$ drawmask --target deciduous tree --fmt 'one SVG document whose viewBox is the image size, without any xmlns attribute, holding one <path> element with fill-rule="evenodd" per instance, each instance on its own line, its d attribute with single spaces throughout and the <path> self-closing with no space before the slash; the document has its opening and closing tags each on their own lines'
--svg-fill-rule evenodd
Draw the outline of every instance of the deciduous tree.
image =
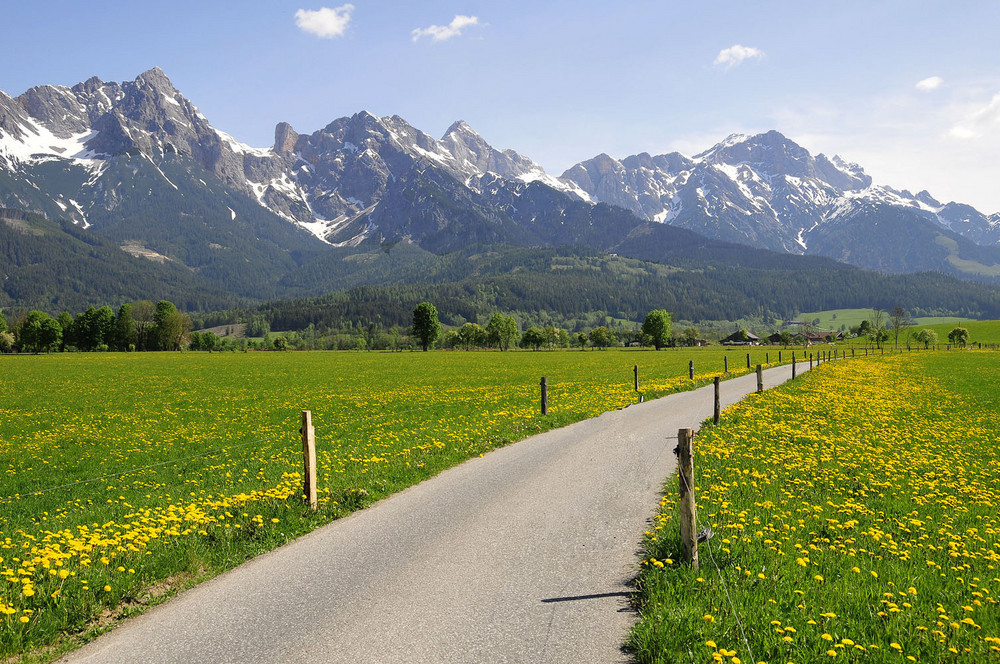
<svg viewBox="0 0 1000 664">
<path fill-rule="evenodd" d="M 136 332 L 136 325 L 132 315 L 132 304 L 126 303 L 121 305 L 115 318 L 112 339 L 110 344 L 113 350 L 120 351 L 127 351 L 134 347 L 137 339 Z"/>
<path fill-rule="evenodd" d="M 533 326 L 524 331 L 521 338 L 521 343 L 522 347 L 529 347 L 537 350 L 546 343 L 546 337 L 544 332 L 542 329 Z"/>
<path fill-rule="evenodd" d="M 924 343 L 925 349 L 938 342 L 938 335 L 936 331 L 925 327 L 914 334 L 914 339 L 919 343 Z"/>
<path fill-rule="evenodd" d="M 603 349 L 617 343 L 617 339 L 612 331 L 604 326 L 599 326 L 590 331 L 589 338 L 593 345 Z"/>
<path fill-rule="evenodd" d="M 16 337 L 18 346 L 22 349 L 36 354 L 43 351 L 48 352 L 61 341 L 62 330 L 57 321 L 43 311 L 31 311 L 18 328 Z"/>
<path fill-rule="evenodd" d="M 458 332 L 458 342 L 468 350 L 474 347 L 480 347 L 485 344 L 486 338 L 486 333 L 484 329 L 476 323 L 468 322 L 461 326 Z"/>
<path fill-rule="evenodd" d="M 899 306 L 895 306 L 890 313 L 889 320 L 889 327 L 893 330 L 894 336 L 894 345 L 898 347 L 898 340 L 901 329 L 911 324 L 910 317 L 906 310 Z"/>
<path fill-rule="evenodd" d="M 969 333 L 967 329 L 963 327 L 956 327 L 949 332 L 948 337 L 949 341 L 953 344 L 962 347 L 964 347 L 968 341 Z"/>
<path fill-rule="evenodd" d="M 439 337 L 441 328 L 436 307 L 432 304 L 428 302 L 422 302 L 414 309 L 413 313 L 412 334 L 419 340 L 424 351 L 427 351 L 430 347 Z"/>
<path fill-rule="evenodd" d="M 155 325 L 155 306 L 150 300 L 141 300 L 134 303 L 132 309 L 132 316 L 134 320 L 138 350 L 154 350 L 156 342 L 153 333 L 153 329 Z"/>
<path fill-rule="evenodd" d="M 646 316 L 642 326 L 642 335 L 649 337 L 657 350 L 667 346 L 669 342 L 671 334 L 671 315 L 665 310 L 660 309 L 650 311 Z"/>
</svg>

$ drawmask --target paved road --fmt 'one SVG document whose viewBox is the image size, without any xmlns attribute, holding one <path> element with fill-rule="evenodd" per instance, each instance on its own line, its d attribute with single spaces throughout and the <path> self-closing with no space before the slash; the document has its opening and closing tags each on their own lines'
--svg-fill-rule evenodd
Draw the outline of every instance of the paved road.
<svg viewBox="0 0 1000 664">
<path fill-rule="evenodd" d="M 534 437 L 474 459 L 230 571 L 130 621 L 60 661 L 66 662 L 317 663 L 589 662 L 602 663 L 629 661 L 620 648 L 635 617 L 628 607 L 629 582 L 637 571 L 637 549 L 665 478 L 675 470 L 674 441 L 678 427 L 696 427 L 712 413 L 712 386 L 634 406 Z M 723 408 L 757 388 L 755 374 L 722 383 Z M 765 371 L 766 388 L 789 378 L 789 366 Z"/>
</svg>

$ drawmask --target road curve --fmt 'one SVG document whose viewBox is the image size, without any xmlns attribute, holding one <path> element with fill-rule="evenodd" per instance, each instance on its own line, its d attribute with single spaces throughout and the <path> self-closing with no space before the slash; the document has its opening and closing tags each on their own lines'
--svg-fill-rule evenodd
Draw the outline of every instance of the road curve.
<svg viewBox="0 0 1000 664">
<path fill-rule="evenodd" d="M 59 660 L 66 663 L 336 663 L 623 662 L 629 659 L 621 647 L 635 618 L 628 605 L 629 582 L 637 571 L 636 551 L 667 476 L 676 470 L 673 439 L 679 427 L 696 427 L 713 412 L 712 385 L 630 407 L 521 441 L 467 462 L 352 515 L 332 523 L 184 593 Z M 721 401 L 724 408 L 756 389 L 755 374 L 722 382 Z M 765 388 L 789 379 L 789 365 L 764 371 Z"/>
</svg>

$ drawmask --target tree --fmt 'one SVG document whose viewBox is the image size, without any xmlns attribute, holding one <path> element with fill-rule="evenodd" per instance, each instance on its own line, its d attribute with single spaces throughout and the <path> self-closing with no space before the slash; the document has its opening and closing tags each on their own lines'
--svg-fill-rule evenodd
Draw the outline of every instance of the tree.
<svg viewBox="0 0 1000 664">
<path fill-rule="evenodd" d="M 588 341 L 588 335 L 583 332 L 579 332 L 576 336 L 577 343 L 583 351 L 584 350 Z"/>
<path fill-rule="evenodd" d="M 699 330 L 694 327 L 686 327 L 682 333 L 682 339 L 684 344 L 688 346 L 692 346 L 696 345 L 700 334 Z"/>
<path fill-rule="evenodd" d="M 559 341 L 560 336 L 559 333 L 561 330 L 552 325 L 548 325 L 542 330 L 545 337 L 545 344 L 550 348 L 556 345 Z"/>
<path fill-rule="evenodd" d="M 14 335 L 8 331 L 0 332 L 0 353 L 9 353 L 13 349 L 15 341 Z"/>
<path fill-rule="evenodd" d="M 218 346 L 218 338 L 212 331 L 206 331 L 201 334 L 200 345 L 201 350 L 203 350 L 211 352 Z M 277 349 L 277 342 L 276 347 Z"/>
<path fill-rule="evenodd" d="M 113 334 L 115 318 L 113 310 L 107 305 L 100 308 L 91 307 L 76 316 L 72 326 L 72 343 L 82 351 L 94 351 L 109 345 Z"/>
<path fill-rule="evenodd" d="M 440 338 L 440 346 L 444 348 L 455 348 L 460 342 L 458 332 L 457 330 L 452 329 L 446 331 Z"/>
<path fill-rule="evenodd" d="M 56 319 L 62 331 L 62 335 L 59 348 L 59 352 L 65 352 L 67 345 L 73 345 L 73 337 L 72 339 L 74 319 L 72 315 L 67 311 L 62 311 Z"/>
<path fill-rule="evenodd" d="M 521 340 L 522 347 L 530 347 L 537 350 L 546 343 L 546 337 L 544 332 L 542 329 L 533 326 L 528 328 L 522 335 Z"/>
<path fill-rule="evenodd" d="M 155 307 L 151 301 L 145 300 L 141 300 L 134 303 L 131 311 L 134 322 L 136 338 L 137 350 L 153 350 L 156 346 L 153 331 L 155 320 Z"/>
<path fill-rule="evenodd" d="M 914 336 L 914 339 L 919 343 L 923 343 L 925 348 L 925 349 L 938 342 L 938 335 L 936 331 L 928 328 L 920 329 Z"/>
<path fill-rule="evenodd" d="M 162 350 L 180 350 L 184 342 L 185 337 L 192 327 L 191 318 L 178 311 L 173 303 L 162 299 L 155 305 L 154 320 L 154 334 L 158 347 Z"/>
<path fill-rule="evenodd" d="M 276 351 L 285 351 L 288 347 L 288 343 L 285 337 L 280 336 L 275 338 L 273 346 Z M 214 337 L 213 333 L 209 332 L 205 334 L 210 334 Z M 204 337 L 203 339 L 203 345 L 204 343 Z"/>
<path fill-rule="evenodd" d="M 657 350 L 667 346 L 671 335 L 671 316 L 666 310 L 651 310 L 646 316 L 642 326 L 642 334 L 649 337 Z"/>
<path fill-rule="evenodd" d="M 949 341 L 953 344 L 962 347 L 964 347 L 968 341 L 969 333 L 967 329 L 963 327 L 957 327 L 949 332 L 948 337 Z"/>
<path fill-rule="evenodd" d="M 782 345 L 786 348 L 793 343 L 793 336 L 789 330 L 783 330 L 779 335 Z"/>
<path fill-rule="evenodd" d="M 484 345 L 486 338 L 486 333 L 484 329 L 476 323 L 468 322 L 461 326 L 458 332 L 458 341 L 468 350 L 474 347 L 479 347 Z"/>
<path fill-rule="evenodd" d="M 889 336 L 884 324 L 884 311 L 876 307 L 872 309 L 872 315 L 867 334 L 872 341 L 880 349 Z"/>
<path fill-rule="evenodd" d="M 520 330 L 516 319 L 512 316 L 504 316 L 499 335 L 500 347 L 502 351 L 508 349 L 513 345 L 518 343 L 520 335 Z"/>
<path fill-rule="evenodd" d="M 617 343 L 617 339 L 612 331 L 604 326 L 600 326 L 591 330 L 589 337 L 594 346 L 596 346 L 602 349 Z"/>
<path fill-rule="evenodd" d="M 494 346 L 504 350 L 501 341 L 501 333 L 506 317 L 502 314 L 498 312 L 494 312 L 491 317 L 485 329 L 487 337 L 487 342 L 491 347 Z"/>
<path fill-rule="evenodd" d="M 43 311 L 31 311 L 18 328 L 17 342 L 21 349 L 29 351 L 36 354 L 42 351 L 48 352 L 61 341 L 62 330 L 57 321 Z"/>
<path fill-rule="evenodd" d="M 882 348 L 884 344 L 889 338 L 889 332 L 883 327 L 876 328 L 874 326 L 868 335 L 877 348 Z"/>
<path fill-rule="evenodd" d="M 424 351 L 427 351 L 440 335 L 441 328 L 436 307 L 432 304 L 428 302 L 421 302 L 413 311 L 412 335 L 419 340 Z"/>
<path fill-rule="evenodd" d="M 114 321 L 114 328 L 110 345 L 114 351 L 127 351 L 134 347 L 137 340 L 136 329 L 136 325 L 132 315 L 132 304 L 125 303 L 121 305 Z"/>
<path fill-rule="evenodd" d="M 901 306 L 894 306 L 889 317 L 889 326 L 894 332 L 894 345 L 898 347 L 898 339 L 900 331 L 903 327 L 909 326 L 911 323 L 909 315 Z"/>
<path fill-rule="evenodd" d="M 245 330 L 245 336 L 250 337 L 263 337 L 270 333 L 270 326 L 266 318 L 261 314 L 251 315 L 247 320 Z"/>
<path fill-rule="evenodd" d="M 0 314 L 0 334 L 8 331 L 7 321 L 1 311 Z"/>
</svg>

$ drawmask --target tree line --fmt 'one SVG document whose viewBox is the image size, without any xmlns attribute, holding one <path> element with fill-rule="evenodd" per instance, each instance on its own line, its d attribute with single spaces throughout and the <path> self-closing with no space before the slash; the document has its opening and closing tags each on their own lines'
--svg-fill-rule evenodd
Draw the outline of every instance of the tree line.
<svg viewBox="0 0 1000 664">
<path fill-rule="evenodd" d="M 55 318 L 43 311 L 33 310 L 9 323 L 0 313 L 0 352 L 26 352 L 35 353 L 72 350 L 87 351 L 134 351 L 179 350 L 189 343 L 192 323 L 190 317 L 169 301 L 164 300 L 154 303 L 145 299 L 121 305 L 116 313 L 110 306 L 92 307 L 74 316 L 65 310 Z"/>
</svg>

